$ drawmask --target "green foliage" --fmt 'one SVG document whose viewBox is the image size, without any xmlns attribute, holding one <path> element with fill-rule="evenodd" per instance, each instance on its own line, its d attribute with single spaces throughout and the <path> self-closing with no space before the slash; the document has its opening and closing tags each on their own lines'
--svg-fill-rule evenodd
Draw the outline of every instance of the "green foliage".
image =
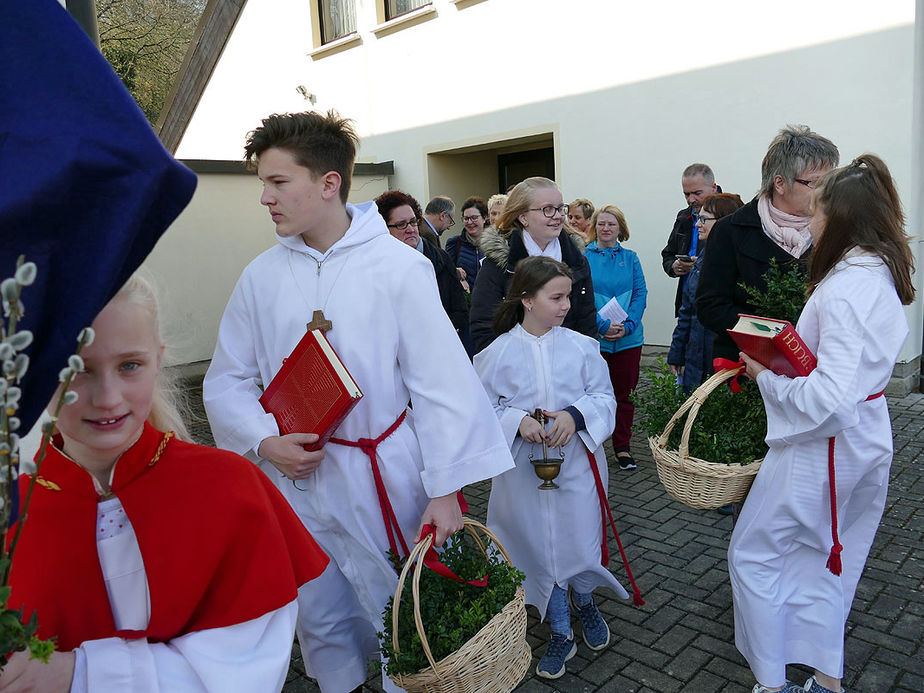
<svg viewBox="0 0 924 693">
<path fill-rule="evenodd" d="M 12 654 L 29 649 L 31 657 L 46 662 L 54 649 L 54 640 L 41 640 L 35 636 L 38 627 L 37 615 L 34 611 L 29 621 L 24 621 L 22 609 L 13 610 L 6 607 L 10 594 L 10 588 L 7 584 L 0 587 L 0 654 L 0 671 L 4 668 Z M 0 559 L 0 572 L 5 572 L 10 563 L 9 558 L 5 556 Z"/>
<path fill-rule="evenodd" d="M 712 392 L 700 408 L 690 434 L 689 446 L 691 456 L 708 461 L 729 464 L 747 464 L 765 455 L 766 415 L 757 385 L 742 376 L 739 380 L 743 391 L 734 394 L 728 385 L 721 385 Z M 648 436 L 659 436 L 670 419 L 686 400 L 688 396 L 678 384 L 662 356 L 656 368 L 644 369 L 649 386 L 645 391 L 632 393 L 639 416 L 639 425 Z M 668 442 L 668 449 L 678 449 L 685 420 L 684 416 L 675 424 Z"/>
<path fill-rule="evenodd" d="M 753 381 L 742 376 L 738 379 L 743 389 L 737 395 L 726 385 L 719 386 L 710 394 L 701 407 L 691 430 L 689 444 L 690 456 L 709 461 L 730 464 L 746 464 L 765 455 L 766 415 L 759 389 Z M 805 303 L 805 274 L 798 262 L 780 266 L 774 257 L 764 277 L 766 287 L 764 292 L 740 283 L 747 293 L 758 315 L 796 323 Z M 659 436 L 671 418 L 687 398 L 663 358 L 659 358 L 657 368 L 645 370 L 649 386 L 644 391 L 632 393 L 640 419 L 637 425 L 649 436 Z M 678 449 L 685 417 L 676 423 L 668 442 L 667 449 Z"/>
<path fill-rule="evenodd" d="M 441 576 L 420 565 L 414 570 L 423 570 L 420 577 L 420 610 L 429 645 L 435 660 L 439 661 L 460 648 L 482 628 L 514 598 L 516 589 L 525 578 L 523 573 L 507 563 L 488 539 L 488 558 L 483 553 L 466 531 L 453 536 L 441 554 L 441 559 L 454 573 L 467 580 L 476 580 L 488 574 L 487 586 L 483 587 L 464 584 Z M 382 652 L 388 659 L 387 674 L 413 674 L 429 666 L 414 622 L 411 583 L 413 573 L 409 571 L 402 594 L 398 622 L 398 639 L 401 652 L 395 653 L 392 644 L 392 625 L 393 599 L 389 599 L 384 612 L 385 632 L 379 634 Z"/>
<path fill-rule="evenodd" d="M 156 123 L 182 64 L 206 3 L 202 0 L 97 0 L 97 12 L 101 52 L 119 76 L 151 123 Z"/>
<path fill-rule="evenodd" d="M 771 258 L 769 268 L 763 277 L 766 283 L 766 289 L 762 291 L 743 283 L 739 284 L 747 293 L 751 301 L 756 307 L 756 313 L 761 316 L 788 321 L 795 325 L 806 302 L 806 292 L 805 274 L 798 262 L 792 262 L 781 267 L 775 258 Z"/>
</svg>

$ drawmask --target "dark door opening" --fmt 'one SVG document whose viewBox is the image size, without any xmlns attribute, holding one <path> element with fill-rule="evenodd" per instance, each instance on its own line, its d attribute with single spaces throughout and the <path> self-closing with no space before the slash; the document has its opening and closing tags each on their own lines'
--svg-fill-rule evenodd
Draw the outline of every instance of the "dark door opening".
<svg viewBox="0 0 924 693">
<path fill-rule="evenodd" d="M 533 176 L 541 176 L 554 180 L 555 176 L 554 153 L 553 147 L 542 148 L 498 155 L 498 171 L 499 191 L 506 192 L 512 187 L 526 178 Z"/>
</svg>

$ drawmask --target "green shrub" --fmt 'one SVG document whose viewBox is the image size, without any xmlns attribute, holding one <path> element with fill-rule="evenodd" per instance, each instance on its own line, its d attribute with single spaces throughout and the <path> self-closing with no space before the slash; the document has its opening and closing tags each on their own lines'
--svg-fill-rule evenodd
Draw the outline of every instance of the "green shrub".
<svg viewBox="0 0 924 693">
<path fill-rule="evenodd" d="M 691 430 L 689 445 L 691 456 L 708 461 L 730 464 L 746 464 L 765 456 L 766 415 L 759 389 L 754 382 L 742 375 L 738 378 L 743 390 L 734 394 L 727 384 L 721 385 L 710 394 L 701 407 Z M 766 290 L 760 291 L 744 284 L 739 285 L 749 294 L 757 315 L 789 321 L 795 325 L 805 303 L 805 274 L 796 261 L 781 267 L 774 258 L 764 276 Z M 659 436 L 671 418 L 687 398 L 662 356 L 656 368 L 644 369 L 649 385 L 644 391 L 632 393 L 640 420 L 636 427 L 650 436 Z M 667 449 L 678 449 L 686 416 L 675 424 L 668 442 Z"/>
<path fill-rule="evenodd" d="M 466 531 L 453 536 L 440 555 L 442 562 L 458 575 L 467 580 L 476 580 L 488 574 L 487 584 L 484 588 L 465 584 L 441 576 L 423 566 L 414 569 L 423 571 L 420 577 L 420 612 L 434 661 L 439 661 L 464 645 L 514 598 L 516 590 L 525 578 L 523 573 L 508 563 L 487 538 L 488 558 L 484 555 Z M 382 653 L 388 658 L 386 669 L 388 674 L 413 674 L 429 666 L 414 621 L 411 583 L 413 572 L 409 570 L 404 587 L 398 616 L 398 640 L 401 652 L 395 653 L 392 644 L 393 597 L 389 599 L 384 612 L 384 633 L 379 633 Z M 390 557 L 399 570 L 404 564 Z"/>
<path fill-rule="evenodd" d="M 743 389 L 736 395 L 725 383 L 716 388 L 703 403 L 691 429 L 689 444 L 691 456 L 708 461 L 729 464 L 746 464 L 765 456 L 766 415 L 757 385 L 743 376 L 738 379 Z M 636 427 L 642 429 L 647 436 L 660 436 L 670 419 L 686 400 L 687 396 L 677 382 L 662 356 L 656 368 L 644 369 L 650 387 L 633 395 L 640 421 Z M 668 449 L 678 449 L 686 416 L 682 417 L 674 426 L 667 445 Z"/>
</svg>

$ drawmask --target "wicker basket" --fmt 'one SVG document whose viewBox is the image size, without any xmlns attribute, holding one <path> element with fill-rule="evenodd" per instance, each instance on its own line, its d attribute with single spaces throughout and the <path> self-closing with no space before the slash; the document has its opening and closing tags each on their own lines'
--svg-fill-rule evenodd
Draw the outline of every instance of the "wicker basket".
<svg viewBox="0 0 924 693">
<path fill-rule="evenodd" d="M 419 585 L 422 568 L 414 571 L 412 582 L 413 605 L 416 628 L 430 666 L 414 674 L 388 676 L 394 683 L 410 693 L 507 693 L 515 688 L 524 677 L 531 660 L 531 650 L 526 640 L 526 627 L 525 594 L 522 587 L 518 587 L 514 598 L 463 646 L 438 662 L 434 661 L 422 622 L 419 605 Z M 399 651 L 397 639 L 399 610 L 403 588 L 408 571 L 415 561 L 422 566 L 423 556 L 430 547 L 432 539 L 428 534 L 414 547 L 401 573 L 394 599 L 392 618 L 393 647 L 395 652 Z M 464 527 L 472 536 L 483 552 L 487 552 L 475 529 L 480 530 L 492 540 L 505 559 L 510 562 L 509 556 L 495 536 L 487 527 L 472 519 L 464 518 Z"/>
<path fill-rule="evenodd" d="M 760 467 L 762 459 L 744 465 L 716 463 L 689 457 L 689 437 L 692 426 L 701 406 L 710 393 L 723 383 L 738 374 L 738 370 L 723 370 L 716 373 L 698 387 L 668 422 L 661 436 L 648 438 L 660 480 L 671 496 L 690 507 L 698 509 L 715 509 L 744 499 Z M 676 422 L 689 411 L 682 433 L 679 451 L 665 449 Z"/>
</svg>

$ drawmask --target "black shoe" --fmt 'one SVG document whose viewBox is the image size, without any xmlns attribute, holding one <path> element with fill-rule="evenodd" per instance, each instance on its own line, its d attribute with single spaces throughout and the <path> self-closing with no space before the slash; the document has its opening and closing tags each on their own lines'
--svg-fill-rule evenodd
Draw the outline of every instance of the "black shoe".
<svg viewBox="0 0 924 693">
<path fill-rule="evenodd" d="M 634 459 L 629 453 L 624 455 L 617 455 L 617 461 L 620 469 L 625 470 L 636 469 L 637 467 L 636 461 Z"/>
</svg>

